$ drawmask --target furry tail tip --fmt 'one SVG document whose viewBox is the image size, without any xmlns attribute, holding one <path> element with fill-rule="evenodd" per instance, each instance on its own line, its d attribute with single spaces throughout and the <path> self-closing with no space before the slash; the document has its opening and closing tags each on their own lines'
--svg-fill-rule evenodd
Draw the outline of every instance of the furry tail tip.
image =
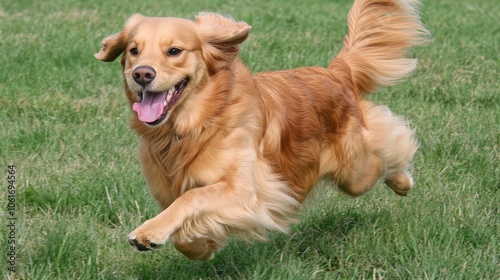
<svg viewBox="0 0 500 280">
<path fill-rule="evenodd" d="M 407 51 L 413 46 L 427 43 L 430 33 L 421 23 L 418 8 L 420 4 L 420 0 L 355 0 L 348 16 L 348 33 L 344 41 L 344 45 L 340 52 L 331 62 L 329 68 L 344 67 L 349 67 L 352 80 L 360 94 L 371 94 L 378 88 L 392 85 L 415 69 L 417 63 L 417 59 L 406 58 Z"/>
</svg>

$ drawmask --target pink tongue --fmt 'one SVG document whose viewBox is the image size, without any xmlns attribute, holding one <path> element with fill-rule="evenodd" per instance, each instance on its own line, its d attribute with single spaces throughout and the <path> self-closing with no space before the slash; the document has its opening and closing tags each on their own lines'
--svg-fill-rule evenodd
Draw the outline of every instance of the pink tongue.
<svg viewBox="0 0 500 280">
<path fill-rule="evenodd" d="M 153 122 L 157 120 L 161 115 L 163 113 L 165 97 L 166 93 L 158 93 L 156 94 L 145 92 L 143 94 L 143 99 L 141 103 L 134 103 L 132 109 L 137 112 L 139 120 L 146 122 Z"/>
</svg>

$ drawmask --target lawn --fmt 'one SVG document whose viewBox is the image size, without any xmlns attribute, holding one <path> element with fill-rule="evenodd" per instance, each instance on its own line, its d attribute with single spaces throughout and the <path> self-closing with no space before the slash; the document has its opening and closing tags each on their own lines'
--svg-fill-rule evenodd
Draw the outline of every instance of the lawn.
<svg viewBox="0 0 500 280">
<path fill-rule="evenodd" d="M 158 210 L 145 185 L 136 155 L 138 139 L 128 128 L 129 110 L 125 100 L 119 62 L 104 64 L 93 57 L 104 37 L 120 30 L 128 16 L 137 12 L 153 16 L 174 16 L 192 18 L 200 10 L 216 11 L 247 22 L 253 27 L 250 37 L 241 47 L 241 57 L 253 72 L 311 65 L 326 66 L 340 48 L 346 29 L 346 16 L 352 1 L 311 0 L 191 1 L 2 0 L 0 4 L 0 154 L 2 178 L 0 196 L 2 223 L 0 229 L 1 273 L 4 279 L 369 279 L 500 279 L 500 26 L 498 22 L 498 0 L 459 0 L 423 1 L 422 20 L 432 32 L 434 41 L 429 45 L 416 48 L 410 53 L 420 61 L 417 71 L 400 84 L 383 90 L 369 98 L 375 102 L 388 105 L 393 111 L 406 117 L 417 130 L 420 146 L 413 168 L 416 186 L 406 198 L 399 197 L 382 184 L 365 196 L 354 199 L 342 194 L 327 182 L 320 183 L 299 214 L 300 223 L 292 226 L 289 234 L 272 233 L 267 242 L 247 242 L 235 239 L 211 261 L 191 262 L 168 245 L 156 251 L 140 254 L 132 251 L 126 240 L 127 234 L 143 221 L 156 215 Z M 8 180 L 9 171 L 15 175 L 15 180 Z M 16 188 L 9 197 L 9 185 Z"/>
</svg>

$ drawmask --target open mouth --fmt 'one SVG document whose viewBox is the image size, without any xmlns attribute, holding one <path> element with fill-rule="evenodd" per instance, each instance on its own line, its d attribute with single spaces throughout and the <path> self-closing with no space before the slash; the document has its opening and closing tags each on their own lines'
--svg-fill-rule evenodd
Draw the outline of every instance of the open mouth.
<svg viewBox="0 0 500 280">
<path fill-rule="evenodd" d="M 154 126 L 160 124 L 167 116 L 169 111 L 180 97 L 188 83 L 188 79 L 186 78 L 174 86 L 167 90 L 162 92 L 140 91 L 138 94 L 140 98 L 139 102 L 133 104 L 133 110 L 137 112 L 139 120 L 149 125 Z"/>
</svg>

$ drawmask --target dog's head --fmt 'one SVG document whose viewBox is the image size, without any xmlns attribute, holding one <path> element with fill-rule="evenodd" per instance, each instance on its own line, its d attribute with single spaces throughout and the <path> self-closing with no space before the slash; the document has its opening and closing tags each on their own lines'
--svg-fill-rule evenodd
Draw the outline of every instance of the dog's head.
<svg viewBox="0 0 500 280">
<path fill-rule="evenodd" d="M 243 22 L 238 22 L 214 13 L 200 13 L 193 21 L 177 18 L 160 18 L 146 17 L 136 14 L 129 18 L 122 31 L 104 39 L 102 43 L 103 47 L 95 56 L 99 60 L 109 62 L 114 60 L 123 53 L 121 62 L 127 91 L 127 96 L 139 120 L 150 126 L 157 126 L 168 120 L 179 105 L 201 90 L 202 84 L 211 75 L 226 68 L 233 62 L 239 51 L 238 45 L 248 37 L 251 27 Z"/>
</svg>

